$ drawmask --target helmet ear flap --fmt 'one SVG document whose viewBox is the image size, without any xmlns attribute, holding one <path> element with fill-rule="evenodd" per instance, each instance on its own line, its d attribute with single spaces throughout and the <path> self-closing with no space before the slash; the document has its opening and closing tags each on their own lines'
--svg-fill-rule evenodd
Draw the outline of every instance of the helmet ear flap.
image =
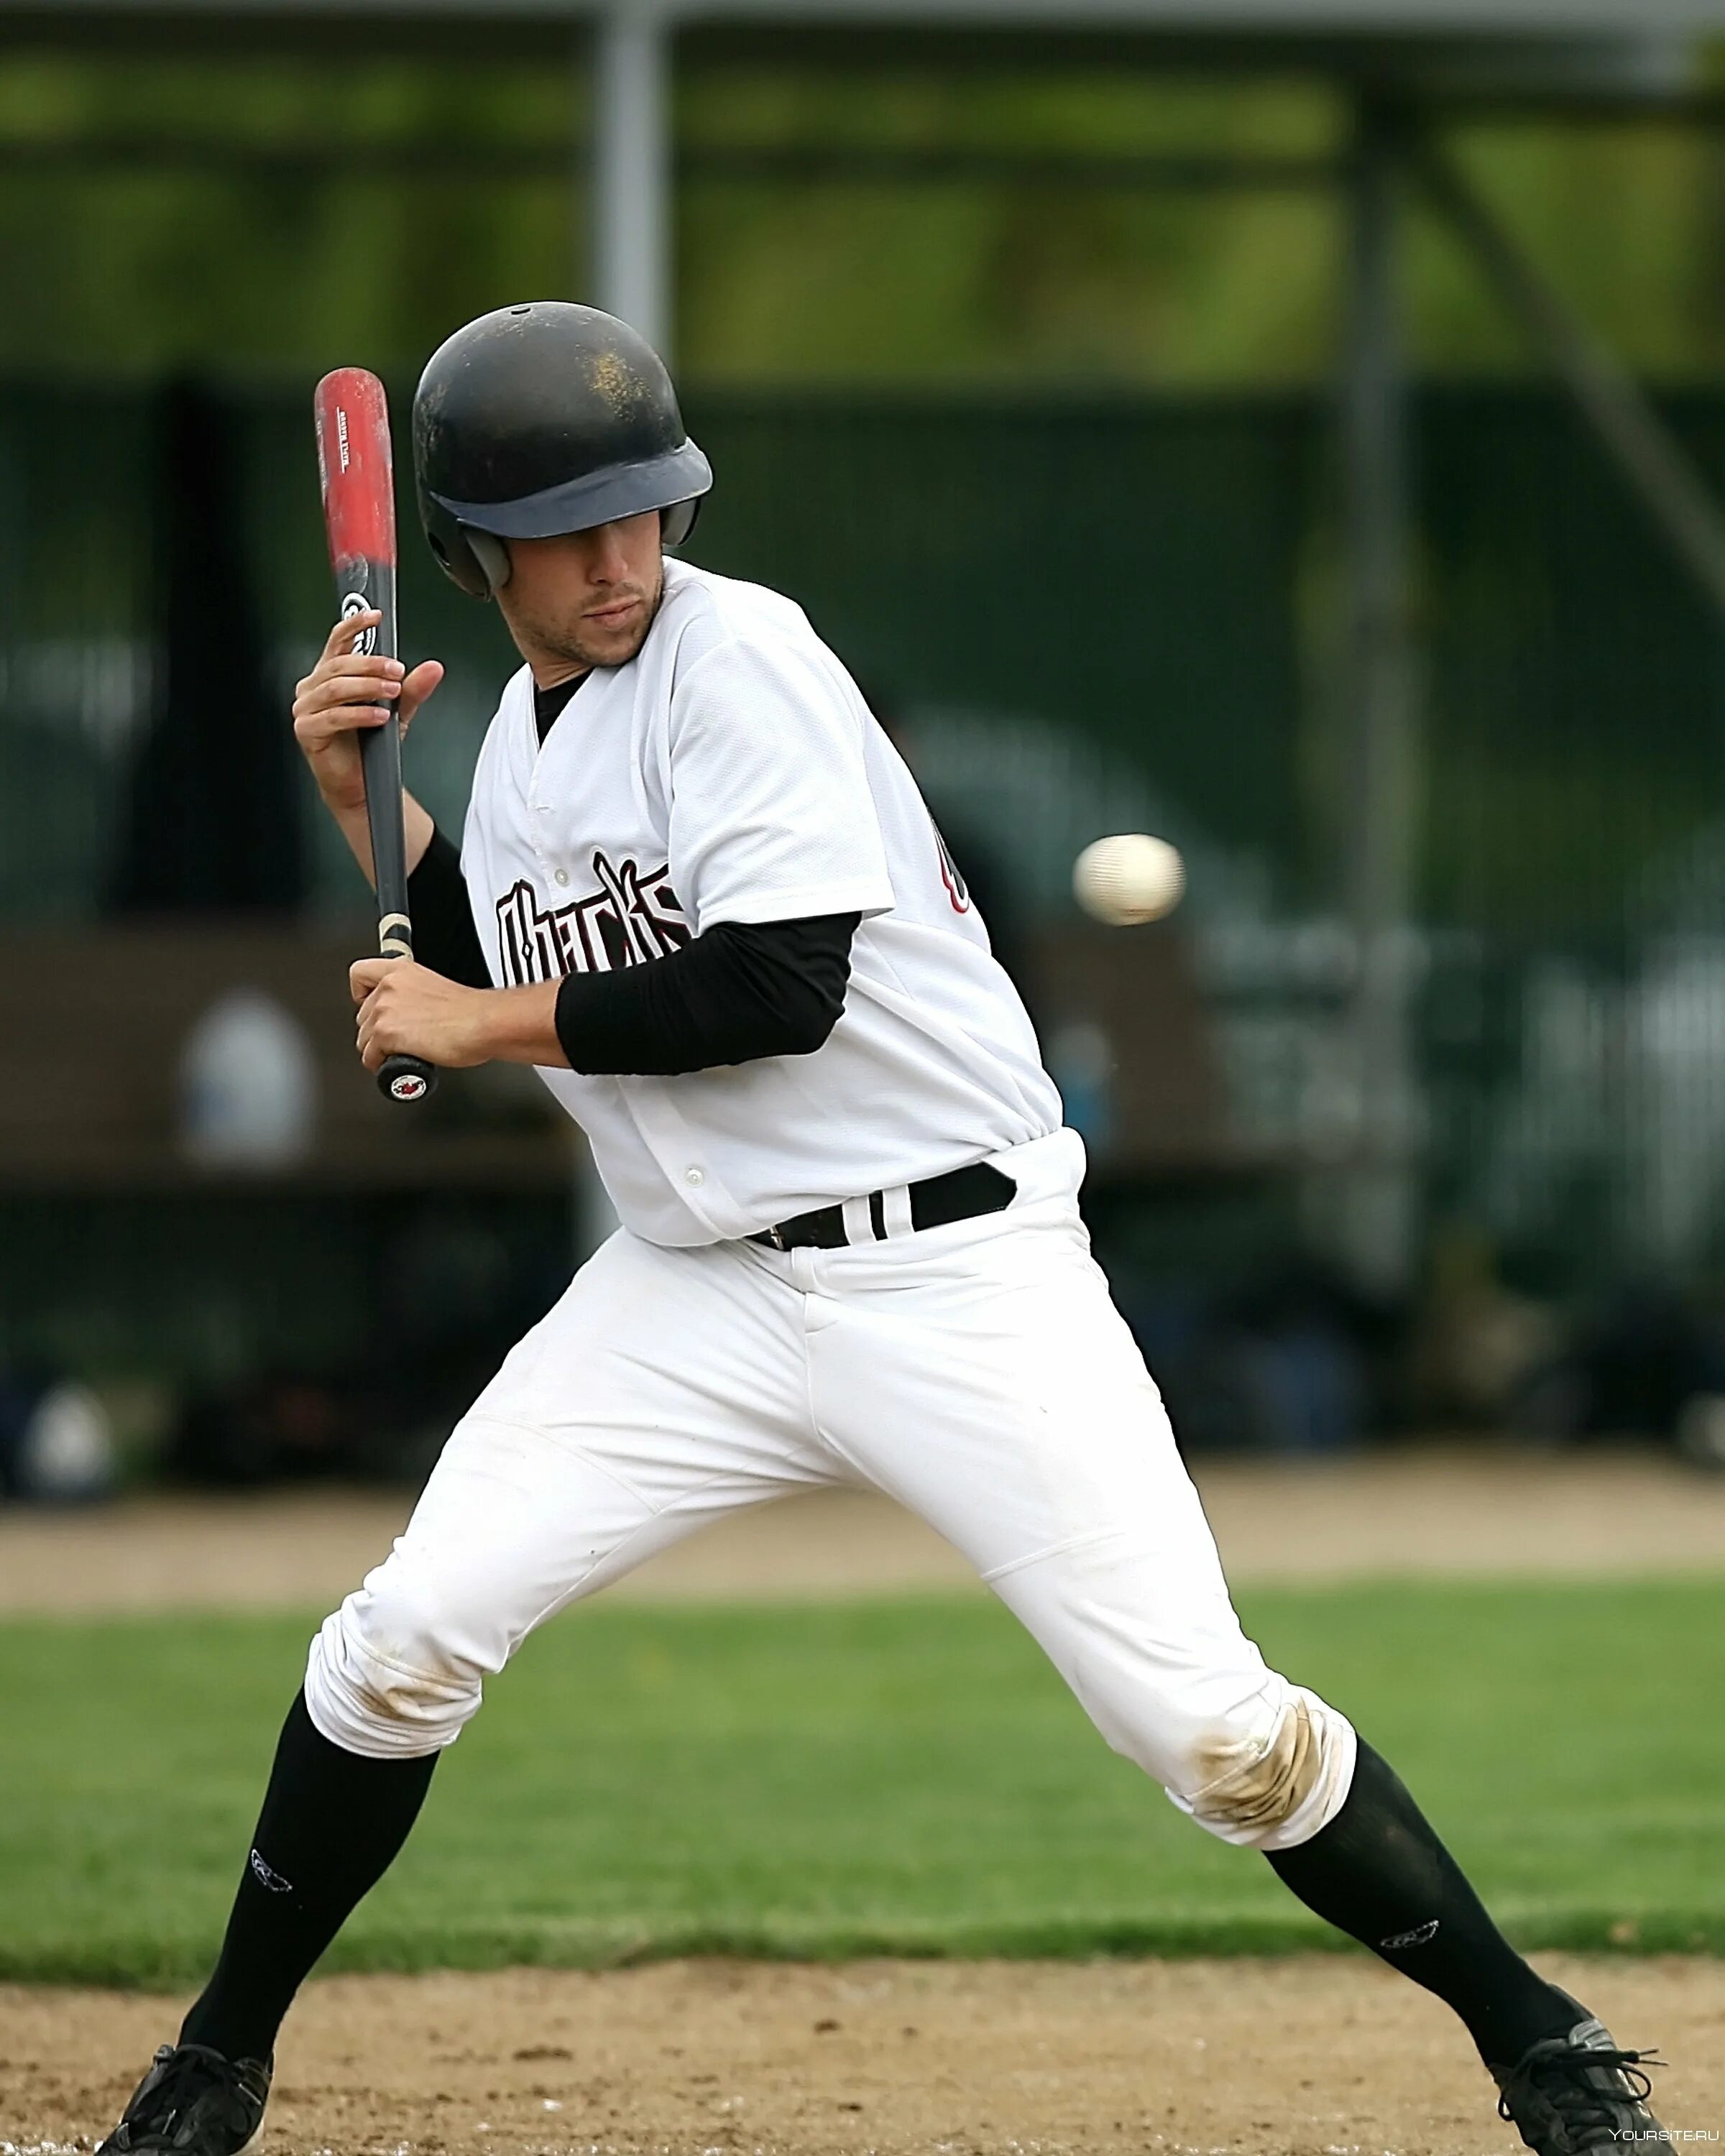
<svg viewBox="0 0 1725 2156">
<path fill-rule="evenodd" d="M 462 536 L 481 571 L 491 593 L 496 592 L 509 582 L 511 572 L 511 561 L 506 543 L 496 536 L 467 526 L 460 526 Z"/>
<path fill-rule="evenodd" d="M 420 498 L 423 524 L 433 555 L 445 574 L 468 595 L 484 600 L 490 598 L 492 588 L 488 572 L 475 556 L 470 542 L 475 535 L 422 490 Z"/>
<path fill-rule="evenodd" d="M 698 496 L 674 504 L 661 511 L 661 544 L 665 548 L 673 550 L 685 543 L 692 532 L 701 506 L 701 497 Z"/>
</svg>

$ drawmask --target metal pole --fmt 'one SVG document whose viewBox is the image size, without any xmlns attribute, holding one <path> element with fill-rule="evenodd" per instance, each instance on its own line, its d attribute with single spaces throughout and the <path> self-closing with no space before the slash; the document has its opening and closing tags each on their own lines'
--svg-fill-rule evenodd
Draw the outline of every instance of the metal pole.
<svg viewBox="0 0 1725 2156">
<path fill-rule="evenodd" d="M 1392 1293 L 1407 1284 L 1415 1235 L 1414 1101 L 1409 1034 L 1409 918 L 1414 862 L 1416 710 L 1409 587 L 1407 413 L 1395 290 L 1399 115 L 1368 97 L 1361 103 L 1350 178 L 1349 291 L 1342 389 L 1348 629 L 1347 707 L 1349 783 L 1346 902 L 1356 951 L 1356 976 L 1348 1021 L 1349 1064 L 1358 1093 L 1356 1157 L 1343 1174 L 1341 1240 L 1344 1255 L 1363 1286 Z"/>
<path fill-rule="evenodd" d="M 1537 348 L 1543 349 L 1583 415 L 1691 577 L 1715 607 L 1725 613 L 1725 516 L 1715 494 L 1635 380 L 1545 279 L 1447 157 L 1423 141 L 1416 146 L 1410 162 L 1430 199 L 1472 253 Z"/>
<path fill-rule="evenodd" d="M 673 329 L 671 300 L 671 144 L 670 30 L 652 0 L 615 0 L 598 20 L 595 36 L 593 129 L 593 292 L 598 304 L 629 322 L 666 357 Z"/>
</svg>

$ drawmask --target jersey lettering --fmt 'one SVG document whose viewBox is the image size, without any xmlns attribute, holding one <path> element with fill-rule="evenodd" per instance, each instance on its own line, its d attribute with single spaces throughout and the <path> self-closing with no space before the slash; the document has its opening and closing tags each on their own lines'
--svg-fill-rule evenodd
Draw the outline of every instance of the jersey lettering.
<svg viewBox="0 0 1725 2156">
<path fill-rule="evenodd" d="M 583 1073 L 552 1063 L 540 1073 L 551 1094 L 586 1130 L 607 1191 L 631 1234 L 672 1247 L 740 1238 L 827 1200 L 895 1187 L 1052 1132 L 1061 1109 L 1024 1008 L 988 948 L 985 891 L 969 891 L 908 769 L 877 732 L 853 683 L 798 608 L 777 594 L 670 557 L 655 624 L 631 662 L 593 668 L 576 700 L 541 739 L 530 670 L 512 676 L 480 755 L 461 855 L 489 973 L 499 988 L 537 984 L 547 993 L 572 973 L 614 973 L 688 948 L 696 927 L 856 914 L 844 1011 L 817 1055 L 763 1056 L 710 1071 Z M 958 862 L 970 869 L 963 834 L 953 833 Z"/>
<path fill-rule="evenodd" d="M 931 816 L 931 824 L 937 850 L 942 878 L 952 910 L 963 914 L 970 910 L 971 902 L 968 886 L 938 827 Z"/>
<path fill-rule="evenodd" d="M 500 953 L 505 976 L 516 986 L 556 978 L 572 972 L 606 972 L 667 955 L 691 942 L 693 932 L 670 883 L 668 865 L 644 875 L 634 860 L 626 857 L 614 865 L 603 850 L 594 850 L 591 866 L 600 889 L 557 910 L 542 910 L 533 883 L 520 880 L 496 903 Z"/>
</svg>

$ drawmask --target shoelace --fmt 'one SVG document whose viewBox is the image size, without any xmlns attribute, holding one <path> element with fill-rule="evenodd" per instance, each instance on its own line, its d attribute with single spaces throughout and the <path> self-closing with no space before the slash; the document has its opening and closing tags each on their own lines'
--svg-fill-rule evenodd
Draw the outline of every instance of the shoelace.
<svg viewBox="0 0 1725 2156">
<path fill-rule="evenodd" d="M 1498 2112 L 1505 2123 L 1514 2123 L 1511 2097 L 1517 2083 L 1539 2092 L 1570 2128 L 1615 2133 L 1614 2108 L 1620 2110 L 1626 2097 L 1640 2104 L 1650 2098 L 1652 2083 L 1645 2068 L 1665 2064 L 1654 2053 L 1617 2049 L 1580 2051 L 1558 2041 L 1548 2047 L 1540 2046 L 1523 2063 L 1499 2100 Z M 1594 2069 L 1614 2070 L 1621 2074 L 1625 2088 L 1604 2091 L 1590 2085 L 1583 2076 Z"/>
<path fill-rule="evenodd" d="M 210 2085 L 217 2086 L 231 2101 L 234 2096 L 235 2070 L 221 2055 L 206 2047 L 193 2046 L 174 2046 L 164 2045 L 155 2054 L 156 2063 L 167 2068 L 161 2080 L 149 2092 L 146 2108 L 126 2121 L 132 2128 L 151 2133 L 166 2133 L 181 2112 L 188 2108 Z"/>
</svg>

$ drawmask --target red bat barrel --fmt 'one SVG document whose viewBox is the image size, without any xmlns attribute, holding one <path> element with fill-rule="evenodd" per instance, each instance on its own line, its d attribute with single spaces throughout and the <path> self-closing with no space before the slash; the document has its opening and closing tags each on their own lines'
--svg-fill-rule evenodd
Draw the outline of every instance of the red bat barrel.
<svg viewBox="0 0 1725 2156">
<path fill-rule="evenodd" d="M 325 520 L 339 607 L 344 618 L 376 608 L 382 619 L 362 634 L 355 648 L 367 654 L 398 656 L 396 603 L 397 547 L 392 452 L 386 393 L 379 379 L 365 370 L 347 367 L 326 374 L 316 387 L 314 406 Z M 412 932 L 408 907 L 399 724 L 393 720 L 361 733 L 360 742 L 377 894 L 379 952 L 385 957 L 412 957 Z M 435 1087 L 435 1067 L 412 1056 L 388 1057 L 378 1075 L 379 1087 L 393 1100 L 408 1103 L 426 1098 Z"/>
</svg>

